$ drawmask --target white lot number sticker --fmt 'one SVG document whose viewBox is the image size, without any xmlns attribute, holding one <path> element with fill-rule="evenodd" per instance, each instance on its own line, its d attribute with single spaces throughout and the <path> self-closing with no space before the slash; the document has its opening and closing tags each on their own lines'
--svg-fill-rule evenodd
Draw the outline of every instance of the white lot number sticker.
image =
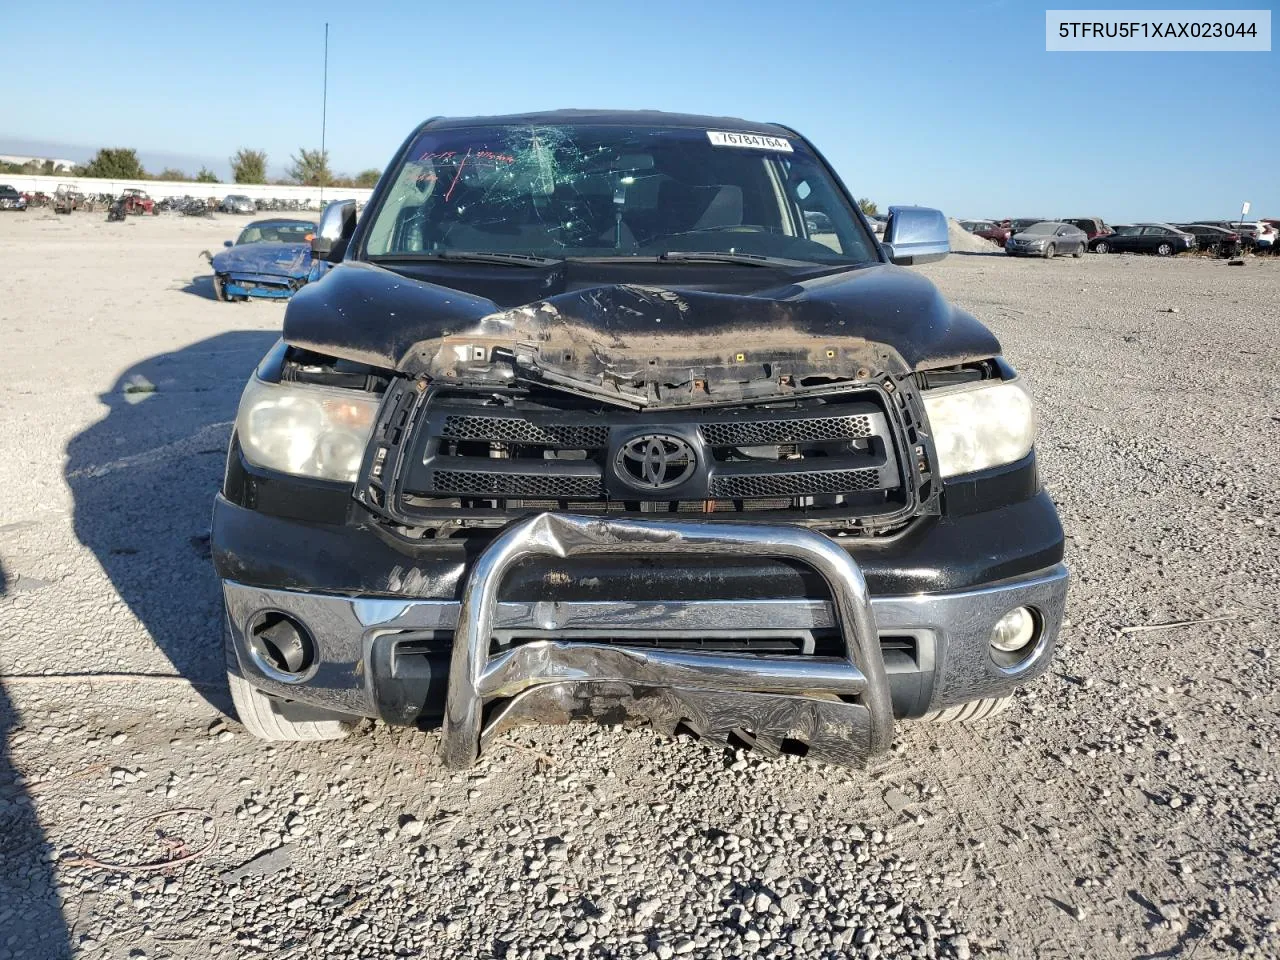
<svg viewBox="0 0 1280 960">
<path fill-rule="evenodd" d="M 785 138 L 757 134 L 715 131 L 707 131 L 708 138 L 713 145 L 718 146 L 765 150 L 792 153 L 793 149 L 789 141 Z"/>
</svg>

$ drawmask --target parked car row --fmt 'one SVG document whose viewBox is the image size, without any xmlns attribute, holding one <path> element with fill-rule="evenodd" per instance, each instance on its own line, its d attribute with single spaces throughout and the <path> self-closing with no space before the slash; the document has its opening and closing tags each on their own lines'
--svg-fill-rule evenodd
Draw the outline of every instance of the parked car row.
<svg viewBox="0 0 1280 960">
<path fill-rule="evenodd" d="M 100 207 L 111 209 L 121 200 L 125 215 L 157 214 L 168 211 L 190 213 L 197 202 L 208 208 L 199 212 L 216 212 L 251 215 L 261 211 L 307 211 L 320 209 L 320 202 L 288 198 L 252 198 L 246 195 L 230 194 L 221 199 L 214 197 L 199 199 L 189 196 L 164 198 L 156 201 L 140 188 L 125 189 L 121 194 L 85 194 L 71 184 L 60 184 L 52 195 L 39 190 L 25 194 L 8 184 L 0 184 L 0 210 L 24 211 L 30 208 L 51 207 L 57 213 L 69 214 L 78 210 L 92 211 Z"/>
<path fill-rule="evenodd" d="M 965 230 L 1001 246 L 1008 255 L 1050 257 L 1070 253 L 1078 257 L 1086 250 L 1103 254 L 1128 252 L 1172 256 L 1189 251 L 1201 251 L 1216 256 L 1231 257 L 1248 250 L 1258 253 L 1280 253 L 1277 236 L 1280 231 L 1280 218 L 1236 223 L 1225 221 L 1200 221 L 1192 223 L 1145 223 L 1111 226 L 1098 217 L 1052 220 L 1029 218 L 994 220 L 959 220 Z"/>
</svg>

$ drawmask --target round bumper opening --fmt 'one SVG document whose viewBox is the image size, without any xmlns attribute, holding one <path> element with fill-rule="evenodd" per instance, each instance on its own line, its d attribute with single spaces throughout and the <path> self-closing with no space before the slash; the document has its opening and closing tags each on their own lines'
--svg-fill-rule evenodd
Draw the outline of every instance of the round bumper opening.
<svg viewBox="0 0 1280 960">
<path fill-rule="evenodd" d="M 245 634 L 245 645 L 255 665 L 265 676 L 283 683 L 299 683 L 309 678 L 314 672 L 317 664 L 316 645 L 310 633 L 300 621 L 279 611 L 264 611 L 257 614 L 249 621 Z"/>
</svg>

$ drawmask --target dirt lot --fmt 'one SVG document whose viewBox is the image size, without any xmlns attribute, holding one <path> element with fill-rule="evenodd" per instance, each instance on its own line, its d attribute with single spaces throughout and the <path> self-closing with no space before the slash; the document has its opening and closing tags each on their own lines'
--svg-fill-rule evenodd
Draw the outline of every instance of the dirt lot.
<svg viewBox="0 0 1280 960">
<path fill-rule="evenodd" d="M 158 217 L 118 224 L 33 211 L 0 220 L 0 617 L 0 958 L 89 957 L 782 957 L 1187 957 L 1280 955 L 1280 877 L 1275 630 L 1280 604 L 1280 264 L 1094 256 L 1048 262 L 962 254 L 924 269 L 946 292 L 992 325 L 1040 398 L 1043 474 L 1062 508 L 1074 578 L 1061 659 L 988 728 L 901 725 L 895 750 L 865 773 L 716 752 L 702 743 L 613 728 L 536 729 L 509 737 L 468 775 L 445 773 L 434 758 L 435 734 L 378 728 L 335 745 L 268 748 L 251 741 L 225 713 L 216 586 L 208 561 L 207 520 L 240 385 L 279 327 L 280 305 L 214 303 L 198 252 L 233 236 L 241 221 Z M 191 857 L 180 868 L 116 870 L 170 857 Z M 1218 621 L 1147 631 L 1153 625 L 1208 618 Z"/>
</svg>

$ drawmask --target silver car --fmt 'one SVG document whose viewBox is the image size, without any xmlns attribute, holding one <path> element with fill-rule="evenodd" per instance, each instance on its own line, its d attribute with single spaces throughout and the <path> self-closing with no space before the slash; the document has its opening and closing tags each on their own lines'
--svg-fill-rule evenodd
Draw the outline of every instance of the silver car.
<svg viewBox="0 0 1280 960">
<path fill-rule="evenodd" d="M 1024 228 L 1008 238 L 1005 244 L 1005 253 L 1011 256 L 1034 256 L 1050 259 L 1059 254 L 1069 254 L 1079 259 L 1086 252 L 1088 240 L 1086 233 L 1074 225 L 1055 221 L 1040 221 Z"/>
<path fill-rule="evenodd" d="M 256 204 L 250 197 L 243 195 L 228 195 L 224 199 L 221 205 L 223 212 L 237 214 L 252 214 L 257 212 Z"/>
</svg>

